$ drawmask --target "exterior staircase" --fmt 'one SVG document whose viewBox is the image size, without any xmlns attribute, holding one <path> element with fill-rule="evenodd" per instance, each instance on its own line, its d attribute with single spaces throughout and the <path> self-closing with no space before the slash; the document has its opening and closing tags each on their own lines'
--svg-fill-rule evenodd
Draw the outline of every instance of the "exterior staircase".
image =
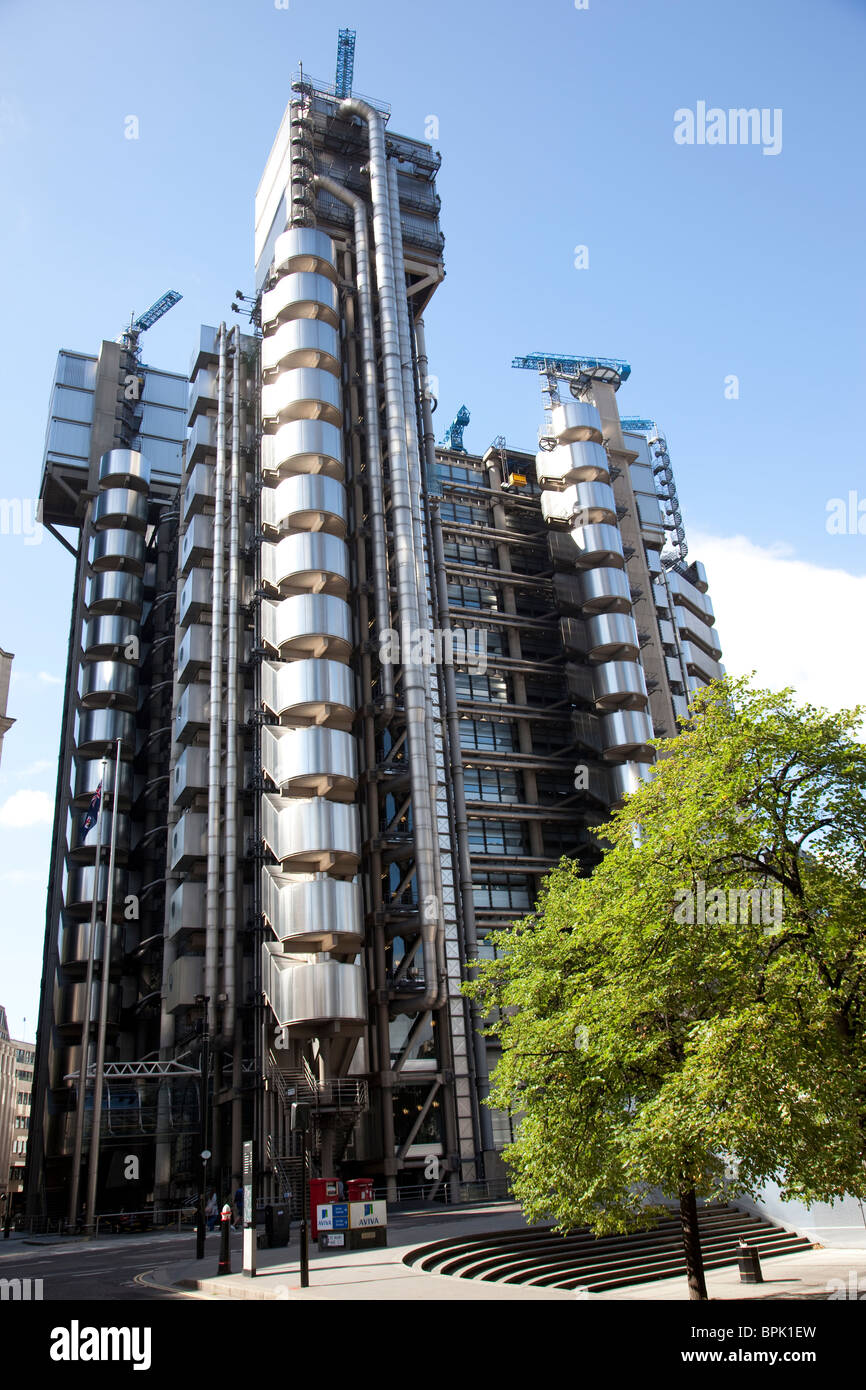
<svg viewBox="0 0 866 1390">
<path fill-rule="evenodd" d="M 404 1257 L 404 1262 L 432 1273 L 484 1281 L 599 1292 L 686 1274 L 679 1215 L 671 1214 L 651 1230 L 627 1235 L 596 1237 L 584 1227 L 563 1236 L 548 1226 L 505 1231 L 469 1239 L 443 1240 L 417 1248 Z M 746 1214 L 729 1205 L 715 1205 L 699 1208 L 699 1225 L 705 1270 L 736 1263 L 740 1241 L 756 1248 L 761 1259 L 812 1249 L 811 1242 L 765 1219 Z"/>
</svg>

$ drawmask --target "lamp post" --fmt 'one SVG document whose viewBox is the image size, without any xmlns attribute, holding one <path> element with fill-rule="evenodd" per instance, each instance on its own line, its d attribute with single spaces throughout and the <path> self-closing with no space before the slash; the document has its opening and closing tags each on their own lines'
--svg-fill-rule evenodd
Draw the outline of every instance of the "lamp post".
<svg viewBox="0 0 866 1390">
<path fill-rule="evenodd" d="M 294 1102 L 291 1106 L 290 1115 L 290 1127 L 293 1132 L 301 1134 L 301 1162 L 302 1184 L 300 1247 L 300 1287 L 305 1288 L 309 1287 L 308 1207 L 309 1185 L 307 1174 L 307 1136 L 310 1126 L 310 1106 L 305 1103 Z"/>
</svg>

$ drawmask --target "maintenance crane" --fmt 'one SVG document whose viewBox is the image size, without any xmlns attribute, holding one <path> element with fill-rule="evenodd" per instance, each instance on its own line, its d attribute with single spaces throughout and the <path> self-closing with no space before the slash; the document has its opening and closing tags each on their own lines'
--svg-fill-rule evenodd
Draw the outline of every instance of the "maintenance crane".
<svg viewBox="0 0 866 1390">
<path fill-rule="evenodd" d="M 335 87 L 335 95 L 339 98 L 345 98 L 351 95 L 352 88 L 356 31 L 348 29 L 340 29 L 338 35 L 338 42 Z"/>
<path fill-rule="evenodd" d="M 141 334 L 151 327 L 177 304 L 183 296 L 179 291 L 169 290 L 150 306 L 150 308 L 136 318 L 130 315 L 130 322 L 118 341 L 122 342 L 127 349 L 137 356 L 139 351 L 139 339 Z"/>
<path fill-rule="evenodd" d="M 464 403 L 449 426 L 440 442 L 441 446 L 449 448 L 456 452 L 467 453 L 463 441 L 463 432 L 470 421 L 470 414 L 467 407 Z"/>
</svg>

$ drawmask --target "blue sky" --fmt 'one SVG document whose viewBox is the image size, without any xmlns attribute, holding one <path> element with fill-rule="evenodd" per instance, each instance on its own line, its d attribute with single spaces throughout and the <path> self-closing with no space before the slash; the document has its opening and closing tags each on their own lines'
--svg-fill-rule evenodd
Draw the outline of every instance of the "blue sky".
<svg viewBox="0 0 866 1390">
<path fill-rule="evenodd" d="M 437 117 L 447 276 L 426 316 L 431 365 L 440 385 L 439 433 L 464 400 L 472 414 L 466 445 L 481 452 L 497 433 L 517 447 L 532 447 L 540 412 L 537 379 L 509 368 L 512 355 L 538 349 L 625 357 L 633 371 L 619 398 L 622 412 L 652 415 L 666 431 L 693 553 L 707 563 L 727 664 L 834 705 L 860 698 L 865 663 L 852 640 L 866 596 L 864 536 L 827 533 L 828 499 L 866 493 L 862 452 L 864 149 L 862 81 L 866 10 L 863 0 L 654 0 L 500 2 L 443 0 L 434 5 L 316 0 L 149 0 L 146 6 L 4 0 L 0 16 L 0 169 L 6 210 L 0 226 L 5 330 L 0 340 L 0 497 L 32 499 L 38 490 L 49 384 L 58 347 L 92 351 L 170 286 L 185 298 L 144 340 L 147 361 L 185 371 L 200 323 L 229 319 L 233 291 L 252 286 L 252 199 L 299 58 L 309 73 L 332 81 L 338 27 L 358 29 L 354 90 L 391 102 L 393 129 L 424 139 L 427 117 Z M 0 535 L 0 645 L 16 657 L 0 783 L 0 996 L 16 1032 L 36 1015 L 47 867 L 72 563 L 53 539 Z M 773 157 L 757 146 L 677 145 L 674 111 L 707 107 L 782 110 L 782 149 Z M 139 140 L 123 138 L 128 115 L 139 117 Z M 588 269 L 573 266 L 578 245 L 588 247 Z M 738 398 L 724 396 L 729 376 L 738 377 Z"/>
</svg>

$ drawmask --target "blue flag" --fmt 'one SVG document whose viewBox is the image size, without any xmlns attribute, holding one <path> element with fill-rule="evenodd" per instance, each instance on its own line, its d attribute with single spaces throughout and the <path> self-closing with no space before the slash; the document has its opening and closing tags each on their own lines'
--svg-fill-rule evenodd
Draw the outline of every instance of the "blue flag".
<svg viewBox="0 0 866 1390">
<path fill-rule="evenodd" d="M 82 819 L 81 832 L 81 836 L 82 840 L 86 838 L 89 832 L 96 823 L 99 815 L 102 795 L 102 783 L 101 780 L 91 800 L 87 811 Z"/>
</svg>

